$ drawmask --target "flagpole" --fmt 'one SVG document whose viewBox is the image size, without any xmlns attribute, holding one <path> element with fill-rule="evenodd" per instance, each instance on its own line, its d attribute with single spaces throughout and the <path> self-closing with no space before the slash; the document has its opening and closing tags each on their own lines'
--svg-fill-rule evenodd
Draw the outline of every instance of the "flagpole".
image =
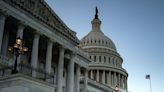
<svg viewBox="0 0 164 92">
<path fill-rule="evenodd" d="M 151 78 L 149 79 L 150 81 L 150 92 L 152 92 L 151 82 Z"/>
</svg>

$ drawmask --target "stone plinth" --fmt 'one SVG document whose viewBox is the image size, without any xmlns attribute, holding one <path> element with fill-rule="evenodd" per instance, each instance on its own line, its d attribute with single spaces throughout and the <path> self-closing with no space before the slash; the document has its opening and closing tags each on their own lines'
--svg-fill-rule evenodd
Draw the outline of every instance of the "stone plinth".
<svg viewBox="0 0 164 92">
<path fill-rule="evenodd" d="M 31 77 L 20 74 L 17 74 L 13 75 L 5 77 L 0 78 L 0 92 L 54 92 L 55 88 L 55 85 L 50 84 L 46 82 L 36 79 L 35 79 Z"/>
</svg>

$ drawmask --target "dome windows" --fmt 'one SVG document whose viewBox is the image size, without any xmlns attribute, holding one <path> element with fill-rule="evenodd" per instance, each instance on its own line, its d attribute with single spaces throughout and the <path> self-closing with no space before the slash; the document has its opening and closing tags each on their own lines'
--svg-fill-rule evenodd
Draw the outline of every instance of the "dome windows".
<svg viewBox="0 0 164 92">
<path fill-rule="evenodd" d="M 106 56 L 104 56 L 104 63 L 106 63 Z"/>
<path fill-rule="evenodd" d="M 96 63 L 96 56 L 94 56 L 94 60 Z"/>
<path fill-rule="evenodd" d="M 99 62 L 101 62 L 101 56 L 99 56 Z"/>
<path fill-rule="evenodd" d="M 111 63 L 110 60 L 112 58 L 108 57 L 108 63 L 110 64 Z"/>
</svg>

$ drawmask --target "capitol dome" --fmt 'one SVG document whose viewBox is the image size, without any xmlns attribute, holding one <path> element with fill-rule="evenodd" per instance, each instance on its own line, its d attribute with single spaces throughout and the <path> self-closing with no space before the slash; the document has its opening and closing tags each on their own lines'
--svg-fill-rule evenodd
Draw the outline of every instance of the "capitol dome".
<svg viewBox="0 0 164 92">
<path fill-rule="evenodd" d="M 101 30 L 100 25 L 101 27 L 101 22 L 99 18 L 98 17 L 98 10 L 96 7 L 96 13 L 94 19 L 91 21 L 92 27 L 91 31 L 84 37 L 82 39 L 80 42 L 79 46 L 85 51 L 88 53 L 88 57 L 89 57 L 91 61 L 89 65 L 89 78 L 95 81 L 103 84 L 112 88 L 115 88 L 115 86 L 118 86 L 120 89 L 127 90 L 127 82 L 128 74 L 124 68 L 122 66 L 123 60 L 122 58 L 117 51 L 116 47 L 112 40 L 108 37 L 104 35 L 104 34 Z"/>
<path fill-rule="evenodd" d="M 111 50 L 116 51 L 116 49 L 115 45 L 111 39 L 106 36 L 105 36 L 103 32 L 101 32 L 101 30 L 96 31 L 92 30 L 92 31 L 88 33 L 89 34 L 85 36 L 81 41 L 81 45 L 84 46 L 86 47 L 84 48 L 90 47 L 88 48 L 92 47 L 96 47 L 97 49 L 97 47 L 110 49 Z"/>
</svg>

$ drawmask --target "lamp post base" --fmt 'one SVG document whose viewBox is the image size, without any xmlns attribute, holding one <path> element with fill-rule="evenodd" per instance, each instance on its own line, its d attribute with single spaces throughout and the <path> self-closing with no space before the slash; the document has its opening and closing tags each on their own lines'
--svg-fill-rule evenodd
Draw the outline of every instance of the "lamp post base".
<svg viewBox="0 0 164 92">
<path fill-rule="evenodd" d="M 15 74 L 19 72 L 16 70 L 12 70 L 12 74 Z"/>
</svg>

